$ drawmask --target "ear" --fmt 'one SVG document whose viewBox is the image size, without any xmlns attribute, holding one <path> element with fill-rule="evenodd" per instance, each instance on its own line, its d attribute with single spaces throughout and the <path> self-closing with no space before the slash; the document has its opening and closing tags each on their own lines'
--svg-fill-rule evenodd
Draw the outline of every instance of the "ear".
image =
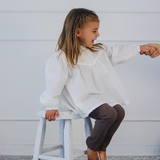
<svg viewBox="0 0 160 160">
<path fill-rule="evenodd" d="M 78 27 L 76 33 L 77 37 L 80 37 L 81 35 L 81 29 L 79 28 Z"/>
</svg>

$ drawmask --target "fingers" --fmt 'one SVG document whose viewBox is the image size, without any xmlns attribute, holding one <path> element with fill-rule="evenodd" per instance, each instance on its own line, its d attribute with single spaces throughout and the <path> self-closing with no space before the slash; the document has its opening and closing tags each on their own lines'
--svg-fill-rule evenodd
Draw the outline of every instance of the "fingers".
<svg viewBox="0 0 160 160">
<path fill-rule="evenodd" d="M 55 114 L 57 118 L 58 116 L 59 118 L 59 114 L 58 110 L 47 110 L 45 114 L 45 119 L 49 121 L 54 121 L 55 119 Z"/>
<path fill-rule="evenodd" d="M 48 122 L 49 120 L 50 122 L 55 120 L 54 116 L 48 116 L 47 118 Z"/>
<path fill-rule="evenodd" d="M 156 48 L 155 48 L 152 46 L 150 46 L 150 50 L 149 51 L 146 55 L 152 56 L 155 52 L 156 54 Z"/>
<path fill-rule="evenodd" d="M 47 120 L 48 118 L 48 122 L 49 120 L 50 122 L 55 120 L 54 116 L 48 116 Z"/>
<path fill-rule="evenodd" d="M 54 121 L 55 120 L 54 116 L 48 116 L 48 121 Z"/>
<path fill-rule="evenodd" d="M 154 47 L 154 48 L 159 50 L 160 44 L 153 44 L 149 43 L 151 44 L 147 44 L 147 46 L 150 46 Z"/>
<path fill-rule="evenodd" d="M 160 54 L 158 49 L 152 46 L 151 47 L 149 55 L 151 58 L 155 58 L 156 57 L 160 55 L 158 54 Z"/>
<path fill-rule="evenodd" d="M 140 46 L 141 51 L 140 52 L 141 56 L 143 54 L 148 55 L 150 53 L 151 47 L 147 45 L 144 45 Z"/>
<path fill-rule="evenodd" d="M 56 111 L 56 117 L 59 117 L 59 113 L 60 112 Z"/>
<path fill-rule="evenodd" d="M 50 121 L 54 120 L 53 116 L 51 116 L 47 114 L 46 113 L 45 118 L 46 120 Z"/>
<path fill-rule="evenodd" d="M 150 53 L 152 54 L 157 50 L 155 48 L 151 46 Z"/>
<path fill-rule="evenodd" d="M 154 58 L 160 55 L 159 51 L 155 51 L 154 53 L 149 56 L 152 58 Z"/>
<path fill-rule="evenodd" d="M 147 44 L 147 46 L 150 46 L 156 50 L 152 52 L 151 51 L 150 55 L 153 59 L 154 58 L 160 55 L 160 44 Z"/>
</svg>

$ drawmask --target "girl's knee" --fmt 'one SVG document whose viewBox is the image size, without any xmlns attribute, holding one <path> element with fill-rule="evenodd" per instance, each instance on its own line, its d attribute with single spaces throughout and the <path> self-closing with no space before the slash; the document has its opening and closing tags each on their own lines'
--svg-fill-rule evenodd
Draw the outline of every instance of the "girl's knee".
<svg viewBox="0 0 160 160">
<path fill-rule="evenodd" d="M 112 107 L 108 114 L 107 118 L 109 121 L 114 122 L 117 118 L 117 114 L 116 110 Z"/>
<path fill-rule="evenodd" d="M 104 104 L 97 108 L 88 115 L 92 118 L 99 119 L 104 119 L 105 121 L 105 118 L 108 122 L 108 120 L 111 121 L 111 122 L 116 120 L 117 116 L 117 112 L 114 108 L 110 106 L 106 103 L 107 104 Z"/>
<path fill-rule="evenodd" d="M 114 109 L 110 112 L 109 117 L 110 121 L 114 121 L 113 122 L 117 119 L 117 113 L 115 109 L 113 108 Z"/>
<path fill-rule="evenodd" d="M 121 105 L 118 104 L 113 107 L 117 112 L 117 118 L 122 119 L 122 121 L 125 116 L 125 111 Z"/>
</svg>

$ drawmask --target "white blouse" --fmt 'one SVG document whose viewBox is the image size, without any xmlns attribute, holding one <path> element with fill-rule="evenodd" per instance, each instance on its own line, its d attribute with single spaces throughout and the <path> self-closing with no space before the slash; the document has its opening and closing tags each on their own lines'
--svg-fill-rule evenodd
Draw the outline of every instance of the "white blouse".
<svg viewBox="0 0 160 160">
<path fill-rule="evenodd" d="M 56 109 L 60 111 L 67 110 L 71 110 L 81 115 L 82 118 L 86 117 L 96 108 L 104 103 L 108 103 L 111 107 L 117 104 L 125 105 L 130 102 L 125 92 L 124 88 L 119 79 L 112 66 L 115 65 L 127 62 L 138 53 L 141 51 L 139 45 L 119 45 L 111 47 L 103 45 L 104 49 L 100 49 L 97 53 L 93 53 L 84 46 L 81 47 L 81 55 L 79 59 L 75 69 L 71 68 L 68 64 L 64 53 L 63 53 L 57 58 L 61 51 L 56 52 L 47 60 L 46 65 L 45 71 L 46 89 L 40 96 L 40 101 L 43 105 L 47 106 L 45 110 L 51 110 Z"/>
</svg>

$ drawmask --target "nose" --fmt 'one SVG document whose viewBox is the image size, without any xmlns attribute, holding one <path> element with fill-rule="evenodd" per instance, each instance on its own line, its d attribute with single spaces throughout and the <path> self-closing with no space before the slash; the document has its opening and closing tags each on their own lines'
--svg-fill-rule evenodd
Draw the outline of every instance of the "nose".
<svg viewBox="0 0 160 160">
<path fill-rule="evenodd" d="M 98 31 L 97 33 L 97 37 L 101 36 L 100 35 Z"/>
</svg>

